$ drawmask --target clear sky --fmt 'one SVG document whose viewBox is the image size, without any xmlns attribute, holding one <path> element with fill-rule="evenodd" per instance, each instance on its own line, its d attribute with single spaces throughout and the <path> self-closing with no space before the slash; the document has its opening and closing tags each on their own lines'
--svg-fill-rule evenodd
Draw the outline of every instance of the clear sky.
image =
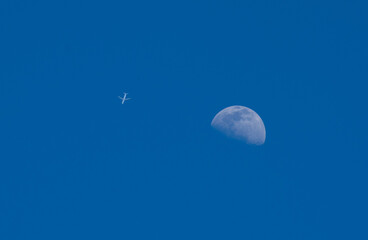
<svg viewBox="0 0 368 240">
<path fill-rule="evenodd" d="M 367 132 L 368 24 L 367 1 L 316 0 L 300 1 L 187 1 L 82 1 L 2 0 L 0 7 L 0 239 L 171 239 L 291 239 L 367 239 L 368 193 Z M 222 135 L 210 127 L 211 121 L 218 111 L 232 105 L 246 106 L 257 112 L 263 120 L 267 133 L 265 145 L 250 146 Z M 132 99 L 123 106 L 117 96 L 126 90 Z"/>
</svg>

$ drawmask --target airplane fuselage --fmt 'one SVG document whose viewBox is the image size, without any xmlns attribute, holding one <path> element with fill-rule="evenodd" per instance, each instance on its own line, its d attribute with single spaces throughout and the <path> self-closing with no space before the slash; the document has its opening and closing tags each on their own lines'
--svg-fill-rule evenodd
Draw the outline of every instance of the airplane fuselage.
<svg viewBox="0 0 368 240">
<path fill-rule="evenodd" d="M 118 98 L 122 100 L 122 104 L 124 104 L 125 101 L 130 99 L 128 98 L 127 97 L 127 93 L 124 93 L 124 96 L 122 97 L 119 96 Z"/>
<path fill-rule="evenodd" d="M 125 92 L 122 100 L 122 103 L 123 105 L 126 99 L 126 95 L 127 95 Z"/>
</svg>

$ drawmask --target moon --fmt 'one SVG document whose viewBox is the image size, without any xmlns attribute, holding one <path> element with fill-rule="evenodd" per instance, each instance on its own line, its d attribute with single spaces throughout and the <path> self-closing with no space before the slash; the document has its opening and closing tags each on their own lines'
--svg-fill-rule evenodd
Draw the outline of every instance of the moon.
<svg viewBox="0 0 368 240">
<path fill-rule="evenodd" d="M 244 141 L 248 144 L 255 145 L 260 145 L 264 144 L 266 136 L 266 132 L 264 124 L 261 118 L 256 112 L 249 108 L 243 106 L 235 105 L 226 108 L 217 113 L 211 122 L 211 126 L 217 130 L 232 138 Z"/>
</svg>

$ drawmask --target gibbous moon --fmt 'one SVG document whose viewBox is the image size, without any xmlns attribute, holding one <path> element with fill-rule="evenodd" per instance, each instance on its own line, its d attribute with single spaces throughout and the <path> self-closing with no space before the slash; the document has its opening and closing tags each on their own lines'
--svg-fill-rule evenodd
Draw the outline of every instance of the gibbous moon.
<svg viewBox="0 0 368 240">
<path fill-rule="evenodd" d="M 262 145 L 265 141 L 266 136 L 266 132 L 264 124 L 261 118 L 256 112 L 249 108 L 242 106 L 237 105 L 228 107 L 220 111 L 213 119 L 211 125 L 214 128 L 228 136 L 235 139 L 242 140 L 249 144 Z"/>
</svg>

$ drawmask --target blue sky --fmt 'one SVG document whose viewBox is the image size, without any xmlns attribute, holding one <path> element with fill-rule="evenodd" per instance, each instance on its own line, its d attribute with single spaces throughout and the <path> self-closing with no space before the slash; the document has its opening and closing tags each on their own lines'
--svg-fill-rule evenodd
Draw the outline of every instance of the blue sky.
<svg viewBox="0 0 368 240">
<path fill-rule="evenodd" d="M 367 135 L 366 89 L 368 46 L 366 1 L 74 1 L 5 1 L 0 4 L 0 228 L 0 239 L 289 239 L 367 239 L 368 166 L 366 149 Z M 217 111 L 232 105 L 243 105 L 256 111 L 264 121 L 267 134 L 265 144 L 257 148 L 225 137 L 211 128 L 210 124 Z M 129 92 L 132 100 L 122 106 L 117 98 L 123 90 Z"/>
</svg>

